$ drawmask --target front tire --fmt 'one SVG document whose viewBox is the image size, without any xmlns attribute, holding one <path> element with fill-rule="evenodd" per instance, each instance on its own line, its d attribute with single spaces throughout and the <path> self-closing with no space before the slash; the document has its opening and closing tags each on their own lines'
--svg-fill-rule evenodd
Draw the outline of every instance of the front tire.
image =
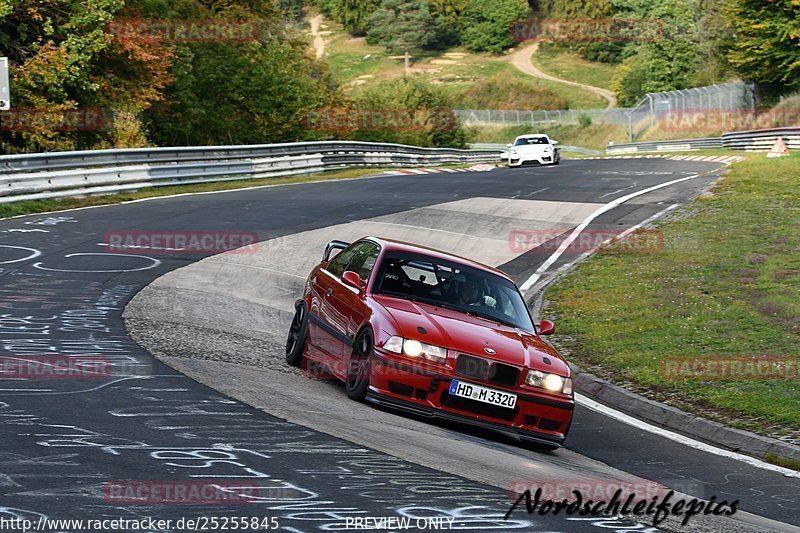
<svg viewBox="0 0 800 533">
<path fill-rule="evenodd" d="M 370 373 L 374 343 L 373 335 L 371 330 L 368 328 L 362 331 L 358 336 L 353 346 L 353 353 L 350 358 L 348 365 L 345 386 L 347 396 L 351 399 L 357 401 L 363 401 L 366 397 L 368 391 L 370 378 Z"/>
<path fill-rule="evenodd" d="M 295 367 L 300 367 L 303 358 L 308 332 L 308 311 L 305 302 L 302 302 L 296 306 L 296 312 L 289 330 L 289 334 L 287 339 L 285 359 L 288 364 Z"/>
</svg>

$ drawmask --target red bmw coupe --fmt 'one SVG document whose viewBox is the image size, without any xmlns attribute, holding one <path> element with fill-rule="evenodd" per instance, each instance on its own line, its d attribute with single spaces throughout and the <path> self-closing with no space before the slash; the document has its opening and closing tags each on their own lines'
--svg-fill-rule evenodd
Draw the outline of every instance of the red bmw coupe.
<svg viewBox="0 0 800 533">
<path fill-rule="evenodd" d="M 345 383 L 347 396 L 433 418 L 439 418 L 517 434 L 521 441 L 548 450 L 562 446 L 571 424 L 574 402 L 570 369 L 565 359 L 539 337 L 554 333 L 554 325 L 547 320 L 535 327 L 525 303 L 514 283 L 503 272 L 470 260 L 428 248 L 369 236 L 352 244 L 334 240 L 327 246 L 321 263 L 313 269 L 305 285 L 303 299 L 298 299 L 286 346 L 286 361 L 293 366 L 322 365 Z"/>
</svg>

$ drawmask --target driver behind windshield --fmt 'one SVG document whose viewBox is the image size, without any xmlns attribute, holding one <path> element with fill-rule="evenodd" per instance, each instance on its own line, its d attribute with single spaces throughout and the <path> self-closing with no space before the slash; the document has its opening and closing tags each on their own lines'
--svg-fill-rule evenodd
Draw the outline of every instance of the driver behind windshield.
<svg viewBox="0 0 800 533">
<path fill-rule="evenodd" d="M 455 303 L 468 306 L 485 305 L 491 307 L 495 307 L 496 300 L 490 296 L 485 294 L 483 280 L 471 275 L 466 275 L 464 284 L 457 298 Z"/>
</svg>

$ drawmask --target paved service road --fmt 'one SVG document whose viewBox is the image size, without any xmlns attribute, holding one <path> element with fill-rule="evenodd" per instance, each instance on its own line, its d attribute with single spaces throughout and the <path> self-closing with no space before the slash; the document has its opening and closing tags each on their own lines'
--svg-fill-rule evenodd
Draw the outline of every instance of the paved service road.
<svg viewBox="0 0 800 533">
<path fill-rule="evenodd" d="M 522 463 L 554 477 L 584 472 L 619 480 L 621 473 L 676 484 L 705 498 L 725 492 L 740 495 L 742 510 L 797 524 L 798 483 L 794 480 L 661 441 L 580 409 L 566 450 L 539 455 L 490 436 L 473 436 L 403 418 L 406 438 L 421 438 L 420 426 L 427 427 L 441 457 L 457 457 L 446 469 L 431 460 L 435 451 L 410 439 L 401 451 L 369 433 L 371 421 L 396 416 L 353 403 L 337 414 L 356 435 L 333 436 L 321 417 L 298 426 L 282 409 L 302 389 L 276 389 L 272 401 L 260 406 L 278 418 L 245 405 L 181 375 L 149 355 L 128 337 L 120 314 L 132 295 L 163 275 L 202 259 L 174 250 L 119 255 L 102 246 L 108 232 L 129 230 L 216 231 L 258 231 L 260 240 L 292 242 L 297 234 L 383 217 L 383 228 L 398 230 L 406 212 L 417 208 L 431 222 L 458 219 L 459 206 L 484 207 L 494 200 L 538 201 L 543 209 L 555 203 L 600 204 L 654 184 L 716 168 L 716 164 L 633 160 L 564 162 L 560 167 L 449 175 L 388 177 L 266 188 L 207 195 L 193 195 L 0 221 L 0 355 L 6 363 L 0 386 L 0 417 L 3 426 L 0 518 L 50 519 L 247 517 L 276 518 L 285 531 L 344 529 L 349 517 L 450 518 L 464 530 L 524 528 L 539 531 L 644 531 L 646 527 L 620 521 L 576 520 L 516 512 L 508 522 L 501 519 L 511 504 L 503 483 L 486 476 L 484 464 L 467 469 L 461 460 L 482 452 L 499 454 L 501 471 Z M 281 318 L 280 310 L 259 312 L 230 286 L 228 316 L 232 331 L 225 323 L 205 324 L 196 338 L 207 342 L 192 346 L 192 338 L 180 337 L 184 347 L 197 353 L 179 353 L 185 366 L 237 352 L 247 365 L 231 365 L 229 376 L 248 370 L 270 372 L 269 353 L 275 347 L 259 339 L 279 338 L 284 332 L 271 329 Z M 597 223 L 630 225 L 654 215 L 671 202 L 683 201 L 709 183 L 713 175 L 650 194 L 603 216 Z M 164 497 L 137 502 L 129 489 L 166 480 L 186 485 L 204 480 L 223 488 L 216 505 L 164 505 Z M 84 379 L 22 375 L 6 361 L 59 361 L 66 358 L 100 359 L 112 365 L 110 374 Z M 542 259 L 529 250 L 524 259 L 499 247 L 486 249 L 519 280 L 527 279 Z M 187 324 L 139 317 L 143 336 L 183 335 Z M 278 287 L 251 286 L 255 299 L 290 298 L 291 283 Z M 333 384 L 304 380 L 311 396 L 333 397 Z M 176 304 L 167 309 L 172 317 L 191 317 L 197 310 Z M 244 373 L 236 395 L 260 392 Z M 302 264 L 302 257 L 277 248 L 274 254 Z M 80 531 L 79 524 L 51 526 L 49 530 Z M 575 224 L 572 214 L 558 223 L 561 230 Z M 226 284 L 225 265 L 219 265 L 219 284 Z M 174 523 L 159 530 L 187 530 Z M 215 294 L 207 309 L 222 304 Z M 363 427 L 353 413 L 365 413 Z M 286 372 L 287 384 L 299 377 Z M 420 444 L 420 457 L 413 454 L 415 444 Z M 575 218 L 584 212 L 575 205 Z M 255 486 L 255 495 L 242 495 Z"/>
</svg>

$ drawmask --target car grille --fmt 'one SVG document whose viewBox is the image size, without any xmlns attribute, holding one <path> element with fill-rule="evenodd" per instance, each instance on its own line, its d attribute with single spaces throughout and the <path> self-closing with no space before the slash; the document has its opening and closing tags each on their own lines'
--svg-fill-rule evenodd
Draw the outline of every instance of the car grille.
<svg viewBox="0 0 800 533">
<path fill-rule="evenodd" d="M 520 372 L 518 368 L 500 363 L 495 363 L 490 366 L 489 381 L 491 382 L 507 386 L 512 386 L 516 385 Z"/>
<path fill-rule="evenodd" d="M 456 367 L 456 372 L 464 376 L 471 377 L 477 379 L 486 379 L 489 371 L 489 365 L 487 360 L 462 354 L 458 357 Z"/>
<path fill-rule="evenodd" d="M 463 376 L 481 380 L 500 385 L 510 387 L 516 385 L 520 374 L 520 370 L 513 366 L 496 362 L 490 363 L 484 359 L 464 354 L 460 354 L 456 363 L 456 373 Z"/>
</svg>

